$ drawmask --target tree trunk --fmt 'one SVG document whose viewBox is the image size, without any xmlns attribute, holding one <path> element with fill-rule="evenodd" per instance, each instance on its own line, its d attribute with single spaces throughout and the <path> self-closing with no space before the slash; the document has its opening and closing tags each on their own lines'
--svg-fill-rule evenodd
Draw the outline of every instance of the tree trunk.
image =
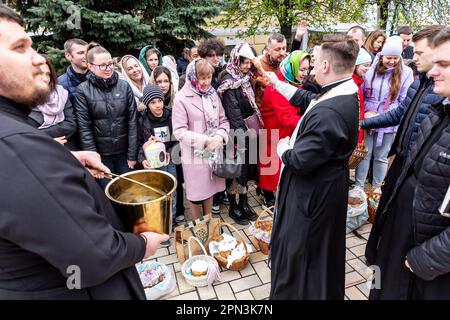
<svg viewBox="0 0 450 320">
<path fill-rule="evenodd" d="M 390 0 L 378 0 L 378 13 L 379 11 L 378 17 L 378 21 L 379 29 L 382 30 L 386 30 L 387 22 L 388 22 L 389 6 Z"/>
<path fill-rule="evenodd" d="M 281 24 L 280 22 L 280 33 L 284 35 L 286 39 L 287 43 L 287 49 L 288 51 L 291 46 L 292 40 L 292 24 Z"/>
</svg>

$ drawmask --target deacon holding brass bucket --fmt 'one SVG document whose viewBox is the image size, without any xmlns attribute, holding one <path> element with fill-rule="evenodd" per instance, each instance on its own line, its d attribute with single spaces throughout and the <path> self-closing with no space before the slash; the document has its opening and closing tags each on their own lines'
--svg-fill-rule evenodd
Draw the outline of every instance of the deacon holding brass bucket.
<svg viewBox="0 0 450 320">
<path fill-rule="evenodd" d="M 177 186 L 177 181 L 172 175 L 163 171 L 155 170 L 140 170 L 126 173 L 121 176 L 135 180 L 151 187 L 160 192 L 153 191 L 129 180 L 122 179 L 118 177 L 109 182 L 105 190 L 106 196 L 111 200 L 127 230 L 135 233 L 139 233 L 148 231 L 160 233 L 170 234 L 172 227 L 172 195 Z"/>
</svg>

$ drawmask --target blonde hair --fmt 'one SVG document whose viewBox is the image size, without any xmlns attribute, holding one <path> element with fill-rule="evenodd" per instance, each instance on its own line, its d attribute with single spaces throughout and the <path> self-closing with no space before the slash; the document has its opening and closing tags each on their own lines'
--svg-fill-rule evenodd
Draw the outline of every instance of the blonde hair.
<svg viewBox="0 0 450 320">
<path fill-rule="evenodd" d="M 214 68 L 206 59 L 200 58 L 195 64 L 195 69 L 196 77 L 206 76 L 214 74 L 215 69 Z"/>
</svg>

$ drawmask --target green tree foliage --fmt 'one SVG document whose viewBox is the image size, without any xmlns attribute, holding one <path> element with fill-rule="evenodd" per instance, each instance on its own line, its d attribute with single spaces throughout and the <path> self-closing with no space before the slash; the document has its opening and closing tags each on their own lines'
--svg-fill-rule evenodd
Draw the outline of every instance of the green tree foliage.
<svg viewBox="0 0 450 320">
<path fill-rule="evenodd" d="M 226 15 L 218 23 L 230 27 L 235 27 L 240 25 L 244 25 L 246 29 L 244 35 L 251 36 L 258 32 L 258 29 L 279 26 L 279 30 L 289 40 L 292 34 L 292 29 L 297 23 L 300 18 L 307 20 L 310 25 L 325 27 L 331 23 L 335 23 L 336 21 L 345 22 L 359 21 L 364 20 L 363 12 L 365 0 L 322 0 L 318 1 L 314 0 L 228 0 L 226 3 Z"/>
<path fill-rule="evenodd" d="M 110 1 L 100 0 L 24 0 L 15 2 L 15 7 L 26 18 L 28 25 L 28 30 L 35 33 L 33 39 L 39 51 L 48 54 L 59 70 L 64 67 L 59 62 L 64 61 L 61 50 L 65 41 L 71 38 L 81 38 L 88 42 L 93 41 L 98 42 L 110 51 L 113 56 L 121 56 L 127 53 L 137 54 L 138 50 L 148 44 L 155 44 L 165 54 L 179 55 L 183 47 L 192 43 L 192 39 L 212 36 L 202 28 L 206 25 L 205 18 L 213 17 L 219 13 L 219 8 L 217 0 L 138 0 L 126 1 L 114 0 Z"/>
</svg>

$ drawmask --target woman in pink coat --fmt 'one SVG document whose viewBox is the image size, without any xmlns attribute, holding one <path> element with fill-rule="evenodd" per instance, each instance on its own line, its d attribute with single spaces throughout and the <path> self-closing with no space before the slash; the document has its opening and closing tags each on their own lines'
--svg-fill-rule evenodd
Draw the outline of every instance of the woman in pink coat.
<svg viewBox="0 0 450 320">
<path fill-rule="evenodd" d="M 202 207 L 204 215 L 211 213 L 214 193 L 225 191 L 225 180 L 214 175 L 211 168 L 211 164 L 217 152 L 228 140 L 229 124 L 220 100 L 215 90 L 211 85 L 211 81 L 214 69 L 204 58 L 190 62 L 186 70 L 186 82 L 182 89 L 176 94 L 173 106 L 172 117 L 173 134 L 180 141 L 181 153 L 181 161 L 183 169 L 186 193 L 186 197 L 190 202 L 190 206 L 193 220 L 200 217 Z"/>
</svg>

